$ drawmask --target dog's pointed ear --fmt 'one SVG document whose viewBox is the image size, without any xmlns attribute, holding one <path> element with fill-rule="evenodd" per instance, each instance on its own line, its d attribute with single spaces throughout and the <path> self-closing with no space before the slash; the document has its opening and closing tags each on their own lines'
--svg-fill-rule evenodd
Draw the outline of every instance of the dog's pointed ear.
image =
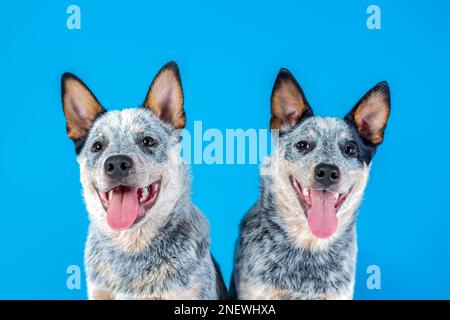
<svg viewBox="0 0 450 320">
<path fill-rule="evenodd" d="M 98 101 L 94 95 L 84 83 L 76 76 L 70 73 L 63 73 L 61 80 L 61 89 L 63 108 L 66 120 L 66 124 L 67 134 L 72 140 L 77 141 L 84 137 L 92 126 L 96 118 L 106 111 Z"/>
<path fill-rule="evenodd" d="M 366 141 L 376 146 L 383 142 L 384 134 L 390 112 L 390 90 L 387 82 L 384 81 L 377 84 L 364 95 L 353 108 L 345 118 L 346 121 L 355 127 L 360 136 Z"/>
<path fill-rule="evenodd" d="M 291 127 L 298 123 L 302 119 L 313 115 L 313 112 L 300 86 L 295 78 L 287 69 L 284 68 L 279 71 L 272 91 L 271 100 L 271 114 L 270 129 L 279 129 L 283 127 Z"/>
<path fill-rule="evenodd" d="M 143 106 L 150 109 L 154 113 L 162 120 L 170 124 L 176 129 L 181 129 L 185 127 L 186 122 L 186 118 L 183 106 L 184 102 L 183 93 L 179 70 L 178 65 L 174 62 L 169 62 L 161 68 L 153 80 L 146 97 Z"/>
</svg>

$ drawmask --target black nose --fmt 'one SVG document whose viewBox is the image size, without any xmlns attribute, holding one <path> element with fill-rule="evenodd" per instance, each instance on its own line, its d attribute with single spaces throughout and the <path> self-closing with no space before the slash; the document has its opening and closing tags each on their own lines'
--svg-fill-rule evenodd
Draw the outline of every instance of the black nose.
<svg viewBox="0 0 450 320">
<path fill-rule="evenodd" d="M 325 187 L 330 186 L 338 182 L 340 177 L 340 174 L 339 169 L 337 166 L 329 164 L 322 163 L 318 165 L 317 165 L 315 169 L 315 177 L 316 181 L 325 186 Z"/>
<path fill-rule="evenodd" d="M 130 157 L 123 155 L 116 155 L 108 158 L 105 162 L 104 169 L 106 174 L 112 178 L 121 178 L 126 177 L 129 173 L 129 172 L 133 165 L 132 159 Z"/>
</svg>

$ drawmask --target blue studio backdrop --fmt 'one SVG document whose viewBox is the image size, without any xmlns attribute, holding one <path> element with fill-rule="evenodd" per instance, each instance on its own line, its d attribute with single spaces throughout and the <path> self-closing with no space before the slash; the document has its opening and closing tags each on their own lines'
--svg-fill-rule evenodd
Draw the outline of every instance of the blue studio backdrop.
<svg viewBox="0 0 450 320">
<path fill-rule="evenodd" d="M 86 82 L 106 108 L 112 109 L 137 106 L 142 102 L 153 76 L 164 63 L 174 59 L 179 65 L 184 89 L 188 128 L 192 130 L 195 121 L 202 121 L 203 129 L 216 128 L 223 132 L 229 128 L 268 128 L 270 113 L 269 99 L 273 82 L 280 67 L 288 67 L 299 81 L 316 113 L 325 116 L 343 116 L 365 92 L 379 81 L 387 80 L 391 86 L 392 110 L 384 142 L 374 158 L 370 179 L 358 219 L 358 254 L 355 299 L 450 298 L 450 213 L 449 188 L 450 48 L 450 1 L 248 1 L 169 1 L 72 1 L 7 1 L 0 4 L 0 105 L 1 109 L 0 164 L 1 231 L 0 236 L 0 298 L 49 299 L 86 299 L 84 273 L 80 289 L 67 286 L 69 266 L 83 266 L 83 253 L 88 224 L 87 214 L 81 196 L 78 167 L 72 142 L 66 137 L 60 94 L 60 77 L 63 72 L 73 72 Z M 211 224 L 212 248 L 228 283 L 232 267 L 232 257 L 240 219 L 258 197 L 258 164 L 207 165 L 193 164 L 192 199 L 207 216 Z M 79 29 L 67 27 L 71 5 L 77 5 L 81 12 Z M 372 266 L 378 266 L 381 273 L 380 287 L 374 288 L 367 284 Z M 380 9 L 380 28 L 369 28 L 370 4 Z"/>
</svg>

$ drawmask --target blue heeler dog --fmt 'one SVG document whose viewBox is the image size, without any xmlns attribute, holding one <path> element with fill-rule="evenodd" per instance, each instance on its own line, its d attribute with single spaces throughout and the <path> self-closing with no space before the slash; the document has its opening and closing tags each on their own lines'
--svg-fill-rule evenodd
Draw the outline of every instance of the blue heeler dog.
<svg viewBox="0 0 450 320">
<path fill-rule="evenodd" d="M 241 222 L 235 257 L 235 266 L 230 289 L 232 297 L 240 299 L 352 299 L 353 295 L 357 247 L 355 225 L 356 215 L 367 181 L 371 160 L 382 141 L 390 109 L 389 88 L 387 82 L 381 82 L 367 92 L 344 119 L 314 116 L 302 90 L 292 74 L 283 68 L 276 79 L 271 98 L 271 130 L 279 133 L 279 140 L 271 157 L 261 167 L 261 196 Z"/>
<path fill-rule="evenodd" d="M 79 165 L 84 197 L 90 221 L 90 225 L 85 254 L 85 262 L 89 299 L 222 299 L 226 297 L 226 291 L 219 269 L 210 253 L 209 225 L 206 219 L 190 200 L 190 180 L 188 171 L 180 156 L 180 129 L 184 128 L 186 120 L 183 105 L 183 93 L 177 65 L 172 62 L 162 68 L 153 81 L 142 107 L 108 112 L 101 105 L 84 83 L 74 75 L 66 73 L 62 78 L 62 98 L 68 136 L 74 141 Z"/>
</svg>

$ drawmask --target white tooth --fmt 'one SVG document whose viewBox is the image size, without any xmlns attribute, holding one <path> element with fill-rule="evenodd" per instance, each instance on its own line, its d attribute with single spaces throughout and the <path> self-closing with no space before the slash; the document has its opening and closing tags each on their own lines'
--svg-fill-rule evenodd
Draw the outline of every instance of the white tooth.
<svg viewBox="0 0 450 320">
<path fill-rule="evenodd" d="M 113 194 L 113 190 L 111 189 L 108 193 L 108 198 L 109 200 L 112 199 Z"/>
<path fill-rule="evenodd" d="M 143 201 L 148 197 L 148 188 L 143 188 L 143 189 L 140 200 Z"/>
<path fill-rule="evenodd" d="M 304 189 L 303 191 L 303 195 L 306 197 L 308 197 L 309 193 L 308 189 Z"/>
<path fill-rule="evenodd" d="M 334 195 L 334 200 L 337 201 L 339 197 L 339 195 L 340 194 L 336 193 Z"/>
</svg>

